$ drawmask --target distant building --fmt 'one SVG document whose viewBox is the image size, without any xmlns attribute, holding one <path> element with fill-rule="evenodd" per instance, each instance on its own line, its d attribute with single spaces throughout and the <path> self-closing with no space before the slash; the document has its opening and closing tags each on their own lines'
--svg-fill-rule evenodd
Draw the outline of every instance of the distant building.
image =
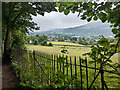
<svg viewBox="0 0 120 90">
<path fill-rule="evenodd" d="M 70 42 L 72 40 L 69 39 L 67 40 L 64 41 L 66 42 Z"/>
</svg>

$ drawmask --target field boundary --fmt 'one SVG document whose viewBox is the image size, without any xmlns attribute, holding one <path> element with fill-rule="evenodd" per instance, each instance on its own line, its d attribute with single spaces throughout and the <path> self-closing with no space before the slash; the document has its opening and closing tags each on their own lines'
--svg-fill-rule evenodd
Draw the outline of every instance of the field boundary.
<svg viewBox="0 0 120 90">
<path fill-rule="evenodd" d="M 19 51 L 19 55 L 23 55 L 21 56 L 24 57 L 23 54 L 23 53 L 27 55 L 27 57 L 26 61 L 28 61 L 27 59 L 29 58 L 31 62 L 32 59 L 33 64 L 33 68 L 34 70 L 36 69 L 36 65 L 38 65 L 41 71 L 40 72 L 44 73 L 46 70 L 49 71 L 47 81 L 48 82 L 49 80 L 51 82 L 47 84 L 51 84 L 53 82 L 51 81 L 50 80 L 51 76 L 52 72 L 54 72 L 54 74 L 59 71 L 63 71 L 62 72 L 64 76 L 65 74 L 71 77 L 72 80 L 74 76 L 76 80 L 77 79 L 80 78 L 80 88 L 83 89 L 83 73 L 85 73 L 86 81 L 86 86 L 87 90 L 91 89 L 93 85 L 98 77 L 99 76 L 101 76 L 101 81 L 100 79 L 101 85 L 102 90 L 103 90 L 105 86 L 106 89 L 108 89 L 107 85 L 104 79 L 104 72 L 106 72 L 118 75 L 120 76 L 120 73 L 118 72 L 106 70 L 103 69 L 103 64 L 105 64 L 101 61 L 98 69 L 96 66 L 96 60 L 94 63 L 95 66 L 93 67 L 89 67 L 88 64 L 88 60 L 86 56 L 83 60 L 80 56 L 79 59 L 79 64 L 75 63 L 78 61 L 76 61 L 76 57 L 74 57 L 74 60 L 71 59 L 71 55 L 68 59 L 68 56 L 60 55 L 53 55 L 53 54 L 51 55 L 44 53 L 36 51 L 30 52 L 32 51 Z M 89 74 L 88 69 L 90 69 L 94 70 L 94 76 L 93 76 L 94 78 L 90 84 L 89 81 Z M 61 57 L 65 59 L 64 62 L 60 63 L 59 63 L 58 59 L 61 58 Z M 45 67 L 48 64 L 52 67 L 48 69 L 45 69 Z M 80 76 L 78 76 L 78 67 L 80 72 Z M 63 68 L 66 66 L 69 65 L 70 67 Z M 31 58 L 28 56 L 32 55 Z M 44 60 L 47 60 L 45 63 Z M 73 64 L 72 60 L 73 61 L 75 62 Z M 40 80 L 43 82 L 46 82 L 44 81 Z M 68 60 L 69 58 L 69 62 Z M 83 64 L 84 62 L 84 66 Z M 74 74 L 73 72 L 74 70 Z M 65 85 L 65 82 L 64 83 Z"/>
</svg>

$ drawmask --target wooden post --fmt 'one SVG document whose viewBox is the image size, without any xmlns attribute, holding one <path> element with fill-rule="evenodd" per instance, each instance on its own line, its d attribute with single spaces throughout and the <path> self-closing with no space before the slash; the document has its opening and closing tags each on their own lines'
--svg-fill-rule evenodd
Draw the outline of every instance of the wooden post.
<svg viewBox="0 0 120 90">
<path fill-rule="evenodd" d="M 82 70 L 81 61 L 81 57 L 79 57 L 80 63 L 80 70 L 81 82 L 81 90 L 83 89 L 82 86 Z"/>
<path fill-rule="evenodd" d="M 77 71 L 76 60 L 76 55 L 75 58 L 75 74 L 77 80 Z"/>
<path fill-rule="evenodd" d="M 72 76 L 72 64 L 71 55 L 70 57 L 70 67 L 71 75 L 71 79 L 73 79 Z M 71 84 L 71 85 L 73 89 L 73 84 Z"/>
<path fill-rule="evenodd" d="M 63 76 L 64 74 L 64 61 L 63 63 Z M 64 58 L 64 54 L 62 57 Z M 65 78 L 64 81 L 65 82 Z M 65 85 L 65 83 L 63 84 Z"/>
<path fill-rule="evenodd" d="M 35 70 L 35 51 L 33 49 L 33 53 L 34 63 L 34 72 Z"/>
<path fill-rule="evenodd" d="M 95 79 L 96 73 L 96 69 L 95 69 L 94 77 Z M 95 68 L 96 68 L 96 56 L 95 58 Z"/>
<path fill-rule="evenodd" d="M 58 70 L 58 55 L 57 57 L 57 72 Z"/>
<path fill-rule="evenodd" d="M 71 77 L 72 79 L 72 64 L 71 55 L 70 57 L 70 65 Z"/>
<path fill-rule="evenodd" d="M 55 54 L 54 56 L 54 76 L 55 74 Z"/>
<path fill-rule="evenodd" d="M 104 73 L 103 68 L 102 59 L 100 62 L 100 67 L 101 77 L 102 89 L 103 90 L 104 90 L 104 74 L 103 76 Z"/>
<path fill-rule="evenodd" d="M 69 56 L 66 56 L 66 65 L 68 65 L 68 62 L 67 57 Z M 68 74 L 68 66 L 67 68 L 67 76 Z"/>
<path fill-rule="evenodd" d="M 60 72 L 61 70 L 61 62 L 60 64 Z M 61 55 L 58 56 L 61 57 Z"/>
<path fill-rule="evenodd" d="M 87 90 L 88 90 L 88 74 L 87 63 L 87 57 L 85 57 L 86 67 L 86 76 L 87 86 Z"/>
</svg>

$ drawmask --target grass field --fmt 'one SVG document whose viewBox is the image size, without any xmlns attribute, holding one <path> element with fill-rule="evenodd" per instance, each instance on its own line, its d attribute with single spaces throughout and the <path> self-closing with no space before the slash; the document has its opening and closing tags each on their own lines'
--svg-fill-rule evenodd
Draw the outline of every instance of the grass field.
<svg viewBox="0 0 120 90">
<path fill-rule="evenodd" d="M 65 55 L 72 56 L 78 56 L 76 57 L 81 56 L 82 56 L 82 54 L 90 52 L 91 48 L 89 47 L 84 46 L 86 45 L 74 44 L 76 43 L 62 42 L 51 42 L 53 45 L 53 47 L 46 46 L 34 45 L 27 45 L 27 49 L 29 50 L 33 50 L 40 51 L 44 53 L 53 54 L 64 54 L 60 52 L 62 51 L 60 50 L 63 50 L 63 48 L 67 50 L 68 50 L 69 54 L 65 54 Z M 116 62 L 118 62 L 118 54 L 116 54 L 110 58 L 112 59 L 112 60 Z M 68 46 L 63 46 L 66 45 Z"/>
<path fill-rule="evenodd" d="M 56 46 L 65 46 L 63 45 L 68 46 L 72 46 L 77 47 L 77 46 L 81 47 L 85 46 L 83 45 L 74 43 L 66 42 L 58 42 L 52 41 L 51 43 Z M 50 42 L 49 40 L 48 44 Z"/>
<path fill-rule="evenodd" d="M 33 45 L 27 45 L 27 49 L 30 50 L 34 50 L 39 52 L 39 51 L 44 53 L 51 54 L 58 54 L 56 55 L 60 54 L 64 54 L 63 53 L 61 53 L 61 51 L 64 47 L 67 51 L 68 49 L 69 54 L 65 54 L 65 55 L 72 56 L 72 62 L 74 65 L 74 56 L 82 56 L 82 54 L 89 52 L 90 52 L 90 50 L 91 48 L 83 46 L 85 45 L 78 47 L 76 47 L 78 44 L 63 42 L 52 42 L 54 46 L 52 47 L 47 46 Z M 119 87 L 119 83 L 120 83 L 118 79 L 119 79 L 119 76 L 117 75 L 105 72 L 104 74 L 104 78 L 109 88 L 114 88 Z M 88 69 L 89 73 L 89 84 L 91 84 L 93 79 L 94 79 L 93 74 L 94 74 L 94 70 L 90 69 Z M 116 62 L 118 62 L 118 54 L 115 54 L 111 59 Z M 100 74 L 98 78 L 97 77 L 97 82 L 96 80 L 94 85 L 98 85 L 99 88 L 99 85 L 101 86 L 101 84 L 98 83 L 100 82 Z M 112 70 L 112 68 L 107 66 L 103 67 L 107 70 Z M 78 76 L 79 76 L 80 68 L 81 67 L 77 67 Z M 90 67 L 94 67 L 94 65 L 93 64 L 89 64 L 88 62 L 88 66 Z M 37 60 L 41 60 L 41 57 L 37 56 L 36 55 Z M 72 68 L 73 72 L 74 73 L 75 73 L 74 69 L 76 68 L 74 67 Z M 79 64 L 79 60 L 77 57 L 77 64 Z M 68 70 L 69 72 L 70 75 L 70 66 Z M 68 59 L 68 63 L 70 63 L 69 57 Z M 99 64 L 97 64 L 98 69 L 99 68 Z M 84 73 L 85 72 L 85 68 L 83 68 Z M 58 64 L 55 64 L 55 67 L 57 67 L 56 65 Z M 66 74 L 66 70 L 65 68 L 65 72 Z M 68 46 L 63 46 L 66 45 Z M 89 57 L 88 59 L 90 60 Z M 43 58 L 42 60 L 44 60 Z M 85 78 L 84 80 L 86 80 Z M 58 45 L 55 45 L 56 44 Z M 71 46 L 72 45 L 74 46 Z"/>
<path fill-rule="evenodd" d="M 44 46 L 34 45 L 30 45 L 28 46 L 27 46 L 29 50 L 34 50 L 39 51 L 50 54 L 64 54 L 60 52 L 62 51 L 61 50 L 64 48 L 59 46 L 50 47 Z M 66 46 L 65 49 L 68 50 L 69 54 L 65 54 L 65 55 L 72 56 L 83 56 L 81 55 L 90 51 L 90 48 L 88 47 L 72 47 Z"/>
</svg>

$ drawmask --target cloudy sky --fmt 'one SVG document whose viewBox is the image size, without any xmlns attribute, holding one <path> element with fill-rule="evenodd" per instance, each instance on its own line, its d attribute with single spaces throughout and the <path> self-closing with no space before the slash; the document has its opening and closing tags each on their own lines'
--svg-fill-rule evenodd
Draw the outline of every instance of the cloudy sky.
<svg viewBox="0 0 120 90">
<path fill-rule="evenodd" d="M 80 17 L 77 17 L 78 13 L 73 13 L 75 14 L 71 13 L 67 15 L 64 15 L 64 13 L 54 12 L 50 12 L 52 13 L 45 13 L 44 17 L 40 15 L 37 15 L 37 17 L 33 16 L 33 21 L 37 23 L 40 28 L 39 32 L 40 31 L 46 31 L 54 29 L 62 28 L 66 28 L 80 26 L 88 23 L 86 22 L 88 21 L 82 20 L 81 21 Z"/>
</svg>

